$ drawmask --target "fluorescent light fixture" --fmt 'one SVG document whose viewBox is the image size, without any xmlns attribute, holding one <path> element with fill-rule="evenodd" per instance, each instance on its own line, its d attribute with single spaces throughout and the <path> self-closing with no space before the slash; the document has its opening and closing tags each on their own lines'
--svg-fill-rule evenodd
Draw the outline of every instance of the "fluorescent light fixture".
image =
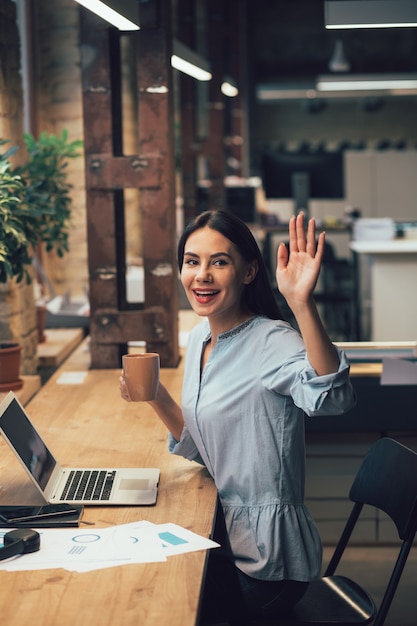
<svg viewBox="0 0 417 626">
<path fill-rule="evenodd" d="M 88 9 L 112 25 L 123 31 L 131 31 L 139 29 L 139 0 L 76 0 L 79 4 Z"/>
<path fill-rule="evenodd" d="M 221 91 L 225 96 L 230 97 L 236 97 L 239 93 L 239 91 L 235 81 L 229 77 L 225 77 L 224 80 L 221 85 Z"/>
<path fill-rule="evenodd" d="M 315 83 L 312 81 L 307 82 L 299 81 L 301 82 L 275 83 L 261 83 L 256 86 L 256 99 L 261 102 L 265 103 L 286 100 L 295 100 L 309 98 L 313 98 L 318 95 L 316 89 Z"/>
<path fill-rule="evenodd" d="M 327 98 L 355 98 L 375 96 L 417 96 L 417 73 L 407 73 L 405 74 L 370 74 L 364 75 L 356 74 L 333 74 L 318 76 L 317 80 L 291 81 L 280 83 L 261 83 L 256 86 L 256 100 L 264 104 L 295 100 L 319 100 Z"/>
<path fill-rule="evenodd" d="M 210 65 L 203 57 L 177 40 L 174 40 L 173 45 L 173 53 L 171 57 L 171 63 L 172 67 L 200 81 L 209 81 L 212 77 Z"/>
<path fill-rule="evenodd" d="M 317 79 L 316 87 L 319 92 L 328 91 L 364 91 L 373 90 L 404 91 L 417 90 L 417 74 L 400 74 L 386 75 L 382 74 L 368 75 L 357 75 L 351 74 L 343 76 L 338 75 L 320 76 Z"/>
<path fill-rule="evenodd" d="M 325 0 L 325 25 L 327 29 L 347 29 L 370 28 L 413 27 L 417 26 L 417 4 L 416 0 Z"/>
</svg>

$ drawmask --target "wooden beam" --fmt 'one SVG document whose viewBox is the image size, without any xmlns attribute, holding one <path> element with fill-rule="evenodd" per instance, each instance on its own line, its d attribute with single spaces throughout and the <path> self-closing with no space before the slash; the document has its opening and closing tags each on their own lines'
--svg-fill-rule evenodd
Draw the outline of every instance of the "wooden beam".
<svg viewBox="0 0 417 626">
<path fill-rule="evenodd" d="M 127 187 L 138 188 L 160 188 L 161 184 L 162 170 L 162 158 L 159 156 L 138 156 L 140 155 L 115 157 L 111 154 L 88 154 L 86 161 L 86 169 L 87 185 L 93 189 L 122 189 Z"/>
<path fill-rule="evenodd" d="M 83 89 L 84 133 L 86 160 L 87 224 L 89 260 L 91 322 L 90 326 L 92 368 L 119 368 L 121 354 L 125 352 L 129 341 L 145 341 L 148 351 L 159 351 L 162 367 L 177 367 L 179 360 L 178 322 L 178 276 L 175 259 L 176 237 L 174 129 L 174 107 L 170 59 L 172 45 L 171 22 L 171 4 L 162 0 L 150 0 L 141 7 L 141 30 L 129 35 L 136 46 L 138 121 L 138 155 L 123 155 L 120 33 L 86 10 L 80 8 Z M 140 188 L 141 231 L 145 285 L 145 302 L 141 304 L 126 303 L 126 252 L 123 189 Z M 154 91 L 155 84 L 165 85 L 166 91 Z"/>
</svg>

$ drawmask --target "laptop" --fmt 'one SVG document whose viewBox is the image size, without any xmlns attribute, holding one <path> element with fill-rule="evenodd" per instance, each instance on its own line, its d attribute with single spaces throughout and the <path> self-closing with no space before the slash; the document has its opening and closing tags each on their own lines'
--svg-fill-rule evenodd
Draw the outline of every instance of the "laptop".
<svg viewBox="0 0 417 626">
<path fill-rule="evenodd" d="M 21 404 L 11 390 L 0 405 L 0 431 L 47 503 L 67 503 L 81 505 L 153 505 L 156 501 L 160 470 L 155 468 L 64 468 L 59 464 L 35 427 Z"/>
</svg>

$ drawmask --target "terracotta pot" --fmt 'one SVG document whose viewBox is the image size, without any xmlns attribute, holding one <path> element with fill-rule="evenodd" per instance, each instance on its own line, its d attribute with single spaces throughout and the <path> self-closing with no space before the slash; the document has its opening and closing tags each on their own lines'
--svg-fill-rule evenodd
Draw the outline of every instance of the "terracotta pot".
<svg viewBox="0 0 417 626">
<path fill-rule="evenodd" d="M 23 385 L 23 380 L 19 378 L 20 371 L 21 355 L 22 346 L 20 344 L 11 342 L 0 342 L 0 391 L 14 391 L 20 389 Z"/>
</svg>

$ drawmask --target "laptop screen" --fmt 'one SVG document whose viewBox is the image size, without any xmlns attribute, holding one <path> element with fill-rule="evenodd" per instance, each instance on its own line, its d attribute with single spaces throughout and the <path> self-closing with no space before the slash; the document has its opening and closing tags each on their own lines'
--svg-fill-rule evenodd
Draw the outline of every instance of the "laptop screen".
<svg viewBox="0 0 417 626">
<path fill-rule="evenodd" d="M 56 464 L 55 459 L 49 451 L 17 401 L 14 398 L 0 417 L 0 426 L 5 435 L 18 454 L 25 465 L 40 486 L 42 490 L 44 490 Z"/>
</svg>

